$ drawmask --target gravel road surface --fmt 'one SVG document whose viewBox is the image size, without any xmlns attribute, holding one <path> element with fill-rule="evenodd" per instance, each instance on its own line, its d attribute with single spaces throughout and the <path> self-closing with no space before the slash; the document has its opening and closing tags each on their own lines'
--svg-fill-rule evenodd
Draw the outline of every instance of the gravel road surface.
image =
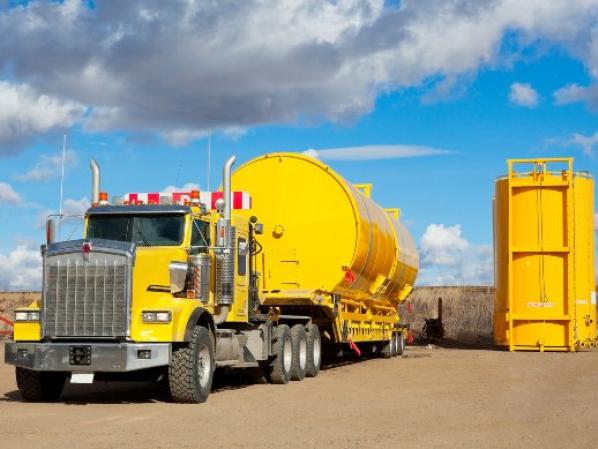
<svg viewBox="0 0 598 449">
<path fill-rule="evenodd" d="M 285 385 L 250 385 L 238 380 L 238 376 L 221 377 L 206 405 L 182 405 L 170 403 L 164 389 L 158 385 L 126 383 L 111 384 L 99 383 L 90 386 L 68 385 L 60 402 L 50 404 L 22 403 L 14 381 L 14 368 L 0 363 L 0 448 L 145 448 L 359 448 L 396 447 L 431 448 L 598 448 L 598 352 L 571 354 L 549 353 L 510 353 L 488 350 L 421 348 L 409 348 L 407 357 L 392 360 L 374 359 L 353 363 L 348 361 L 326 368 L 318 377 Z"/>
</svg>

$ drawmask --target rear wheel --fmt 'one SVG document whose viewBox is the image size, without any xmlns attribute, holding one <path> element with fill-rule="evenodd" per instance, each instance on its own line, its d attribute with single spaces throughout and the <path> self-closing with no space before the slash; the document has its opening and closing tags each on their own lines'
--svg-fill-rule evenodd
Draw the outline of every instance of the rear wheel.
<svg viewBox="0 0 598 449">
<path fill-rule="evenodd" d="M 35 371 L 19 367 L 16 367 L 16 381 L 22 398 L 27 401 L 38 402 L 56 401 L 61 396 L 67 377 L 67 373 L 61 372 L 43 372 Z"/>
<path fill-rule="evenodd" d="M 382 353 L 383 353 L 384 358 L 390 358 L 395 356 L 396 354 L 396 341 L 394 333 L 391 336 L 390 340 L 385 343 Z"/>
<path fill-rule="evenodd" d="M 307 343 L 305 327 L 300 324 L 296 324 L 291 329 L 292 355 L 291 380 L 299 381 L 304 379 L 306 370 L 307 356 Z"/>
<path fill-rule="evenodd" d="M 396 338 L 396 356 L 401 356 L 404 354 L 405 348 L 405 336 L 403 332 L 398 332 L 395 334 Z"/>
<path fill-rule="evenodd" d="M 307 360 L 305 372 L 306 377 L 316 377 L 319 372 L 321 364 L 321 338 L 318 326 L 314 324 L 306 325 L 307 345 Z"/>
<path fill-rule="evenodd" d="M 285 384 L 289 382 L 291 376 L 292 360 L 292 346 L 290 329 L 288 325 L 282 324 L 277 327 L 274 333 L 273 342 L 273 348 L 274 356 L 268 367 L 268 378 L 271 383 L 276 384 Z"/>
<path fill-rule="evenodd" d="M 211 390 L 212 383 L 215 366 L 213 341 L 207 328 L 200 326 L 195 326 L 193 333 L 192 340 L 189 344 L 173 350 L 171 363 L 168 372 L 170 392 L 174 401 L 181 403 L 202 403 L 206 401 Z"/>
</svg>

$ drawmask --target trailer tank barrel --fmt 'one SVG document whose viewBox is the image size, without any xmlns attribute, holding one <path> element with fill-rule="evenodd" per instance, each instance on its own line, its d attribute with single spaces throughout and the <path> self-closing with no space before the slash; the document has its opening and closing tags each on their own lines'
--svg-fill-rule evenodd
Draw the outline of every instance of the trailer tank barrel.
<svg viewBox="0 0 598 449">
<path fill-rule="evenodd" d="M 418 272 L 418 256 L 415 244 L 404 225 L 319 160 L 297 153 L 273 153 L 252 160 L 239 167 L 233 174 L 233 188 L 252 192 L 252 207 L 250 211 L 237 211 L 241 214 L 256 215 L 264 225 L 264 234 L 259 238 L 263 248 L 261 260 L 262 269 L 261 292 L 315 292 L 320 291 L 340 294 L 345 298 L 360 300 L 373 298 L 396 301 L 405 299 L 411 291 Z"/>
</svg>

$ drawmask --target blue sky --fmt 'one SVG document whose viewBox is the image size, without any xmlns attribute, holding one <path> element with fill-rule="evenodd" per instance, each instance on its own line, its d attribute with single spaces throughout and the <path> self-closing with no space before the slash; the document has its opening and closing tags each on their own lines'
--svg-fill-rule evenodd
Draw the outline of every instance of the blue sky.
<svg viewBox="0 0 598 449">
<path fill-rule="evenodd" d="M 139 7 L 92 8 L 74 0 L 65 2 L 31 2 L 22 7 L 0 3 L 0 33 L 17 39 L 0 47 L 0 288 L 33 289 L 39 285 L 38 245 L 43 241 L 42 216 L 59 207 L 59 159 L 63 133 L 68 135 L 68 160 L 64 185 L 65 211 L 80 212 L 88 202 L 90 182 L 88 160 L 94 156 L 103 168 L 103 185 L 112 195 L 132 191 L 155 191 L 192 182 L 206 188 L 207 134 L 212 131 L 212 188 L 219 182 L 222 163 L 233 152 L 243 161 L 270 151 L 320 151 L 320 157 L 350 181 L 374 183 L 373 199 L 385 207 L 401 207 L 403 218 L 420 246 L 422 262 L 421 284 L 492 283 L 492 238 L 491 205 L 494 179 L 505 172 L 507 157 L 574 156 L 576 169 L 597 172 L 594 144 L 598 145 L 598 94 L 594 86 L 598 63 L 598 2 L 525 2 L 525 6 L 507 1 L 401 2 L 389 5 L 379 1 L 311 2 L 313 8 L 306 11 L 289 1 L 276 3 L 278 21 L 291 24 L 300 39 L 275 28 L 257 3 L 246 2 L 233 18 L 231 1 L 214 10 L 193 9 L 195 20 L 184 29 L 169 29 L 173 13 L 188 16 L 194 2 L 180 0 L 168 15 L 157 1 Z M 256 32 L 247 25 L 258 12 L 271 33 Z M 328 159 L 326 149 L 341 149 L 357 160 Z M 169 38 L 147 34 L 148 23 L 167 27 Z M 410 148 L 412 157 L 391 157 L 392 150 Z M 210 16 L 210 35 L 204 41 L 200 25 Z M 233 21 L 239 36 L 229 37 L 228 21 Z M 229 58 L 217 51 L 220 38 L 225 43 Z M 60 31 L 51 31 L 49 23 L 66 22 Z M 386 145 L 387 159 L 371 147 Z M 38 24 L 25 31 L 18 21 Z M 82 32 L 105 44 L 79 38 Z M 72 232 L 68 224 L 62 234 Z"/>
</svg>

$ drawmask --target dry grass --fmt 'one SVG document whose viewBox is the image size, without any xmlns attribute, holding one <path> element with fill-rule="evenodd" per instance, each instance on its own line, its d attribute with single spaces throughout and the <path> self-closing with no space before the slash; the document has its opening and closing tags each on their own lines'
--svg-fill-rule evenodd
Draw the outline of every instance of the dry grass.
<svg viewBox="0 0 598 449">
<path fill-rule="evenodd" d="M 436 318 L 438 298 L 443 297 L 443 319 L 446 339 L 453 342 L 472 344 L 487 344 L 492 342 L 492 327 L 493 297 L 494 291 L 492 287 L 464 287 L 420 287 L 416 288 L 410 298 L 414 306 L 412 314 L 405 313 L 401 314 L 405 321 L 411 324 L 412 330 L 421 331 L 426 318 Z M 14 308 L 23 307 L 40 298 L 40 292 L 0 292 L 0 314 L 12 320 Z M 0 324 L 0 330 L 7 329 L 1 324 Z"/>
<path fill-rule="evenodd" d="M 405 322 L 410 323 L 413 330 L 421 332 L 424 326 L 425 319 L 432 318 L 437 318 L 438 298 L 442 298 L 443 304 L 443 314 L 444 336 L 446 340 L 457 343 L 474 344 L 480 344 L 484 345 L 492 343 L 493 315 L 494 287 L 484 286 L 457 286 L 453 287 L 417 287 L 409 298 L 413 305 L 413 310 L 411 314 L 403 312 L 402 318 Z"/>
<path fill-rule="evenodd" d="M 0 292 L 0 315 L 10 320 L 14 320 L 14 309 L 20 307 L 26 306 L 36 300 L 40 300 L 40 292 Z M 0 321 L 0 331 L 12 330 L 7 325 Z"/>
</svg>

